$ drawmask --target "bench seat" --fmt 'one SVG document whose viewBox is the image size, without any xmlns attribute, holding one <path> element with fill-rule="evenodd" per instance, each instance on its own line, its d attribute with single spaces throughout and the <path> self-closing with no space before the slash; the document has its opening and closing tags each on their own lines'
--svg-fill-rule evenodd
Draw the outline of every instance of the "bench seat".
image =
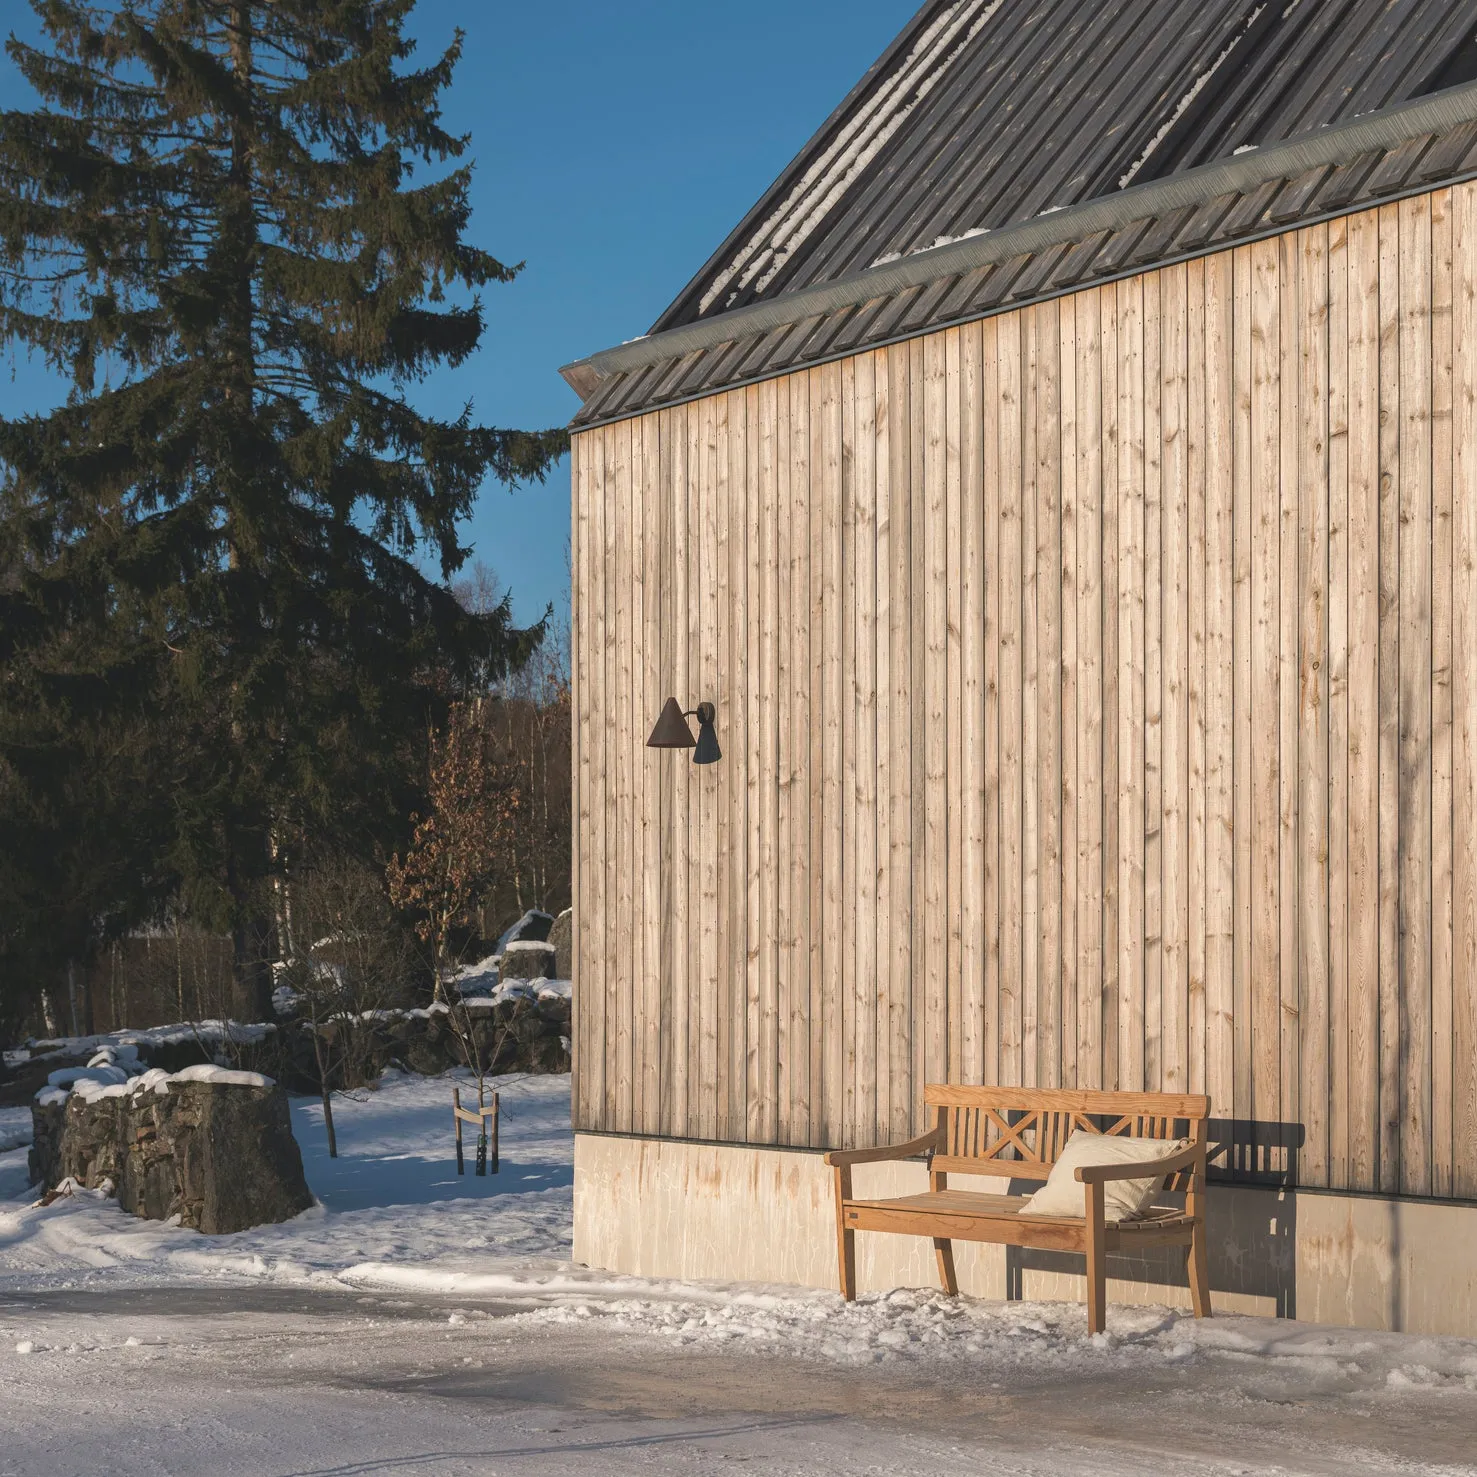
<svg viewBox="0 0 1477 1477">
<path fill-rule="evenodd" d="M 843 1218 L 846 1228 L 924 1235 L 932 1237 L 1086 1252 L 1086 1217 L 1037 1216 L 1022 1211 L 1029 1197 L 944 1189 L 900 1197 L 874 1200 L 853 1199 L 846 1201 Z M 1133 1221 L 1104 1223 L 1104 1237 L 1106 1250 L 1135 1248 L 1182 1240 L 1192 1220 L 1178 1207 L 1155 1206 Z"/>
<path fill-rule="evenodd" d="M 855 1233 L 876 1232 L 925 1236 L 933 1241 L 944 1291 L 958 1293 L 951 1245 L 955 1239 L 1083 1254 L 1086 1259 L 1089 1333 L 1101 1332 L 1105 1326 L 1107 1254 L 1162 1245 L 1186 1247 L 1192 1300 L 1197 1318 L 1210 1315 L 1207 1246 L 1204 1207 L 1209 1101 L 1203 1096 L 929 1085 L 924 1100 L 934 1112 L 934 1126 L 919 1138 L 892 1147 L 833 1151 L 826 1156 L 835 1173 L 840 1291 L 848 1301 L 856 1297 Z M 1181 1137 L 1188 1143 L 1154 1160 L 1083 1166 L 1074 1171 L 1083 1193 L 1081 1216 L 1046 1216 L 1025 1211 L 1027 1196 L 960 1190 L 948 1186 L 949 1173 L 1044 1182 L 1072 1134 L 1080 1132 L 1154 1139 Z M 854 1196 L 851 1177 L 856 1166 L 907 1159 L 927 1155 L 927 1191 L 886 1199 Z M 1154 1205 L 1140 1218 L 1122 1222 L 1106 1220 L 1104 1186 L 1109 1180 L 1164 1178 L 1169 1189 L 1184 1192 L 1184 1206 Z"/>
</svg>

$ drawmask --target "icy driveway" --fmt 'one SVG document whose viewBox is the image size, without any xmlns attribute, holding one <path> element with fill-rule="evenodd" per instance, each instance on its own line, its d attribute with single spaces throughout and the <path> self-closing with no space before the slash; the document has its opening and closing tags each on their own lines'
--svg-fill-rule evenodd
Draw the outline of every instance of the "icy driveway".
<svg viewBox="0 0 1477 1477">
<path fill-rule="evenodd" d="M 970 1360 L 915 1357 L 863 1366 L 703 1340 L 684 1343 L 602 1317 L 554 1322 L 547 1311 L 513 1314 L 507 1304 L 260 1286 L 234 1288 L 97 1288 L 0 1299 L 0 1474 L 186 1474 L 345 1477 L 349 1474 L 646 1474 L 730 1472 L 738 1465 L 773 1474 L 1022 1474 L 1118 1477 L 1141 1473 L 1470 1473 L 1477 1399 L 1461 1379 L 1428 1371 L 1425 1386 L 1388 1378 L 1408 1351 L 1403 1340 L 1363 1339 L 1357 1361 L 1312 1348 L 1323 1335 L 1293 1326 L 1226 1320 L 1221 1339 L 1240 1354 L 1196 1349 L 1169 1359 L 1153 1334 L 1091 1357 L 1032 1330 L 1024 1309 L 1017 1358 L 989 1348 Z"/>
<path fill-rule="evenodd" d="M 450 1160 L 449 1081 L 389 1076 L 378 1092 L 338 1107 L 341 1160 L 327 1161 L 316 1104 L 294 1103 L 294 1125 L 320 1206 L 289 1224 L 217 1239 L 129 1218 L 101 1196 L 82 1194 L 43 1210 L 29 1206 L 14 1121 L 0 1126 L 0 1474 L 262 1474 L 331 1477 L 354 1473 L 649 1473 L 726 1471 L 737 1461 L 771 1473 L 1019 1474 L 1477 1472 L 1477 1342 L 1368 1335 L 1250 1319 L 1183 1320 L 1158 1309 L 1111 1308 L 1108 1336 L 1087 1341 L 1080 1307 L 989 1303 L 907 1291 L 846 1306 L 832 1293 L 738 1285 L 654 1283 L 590 1272 L 569 1264 L 571 1142 L 567 1078 L 506 1083 L 503 1173 L 458 1179 Z"/>
</svg>

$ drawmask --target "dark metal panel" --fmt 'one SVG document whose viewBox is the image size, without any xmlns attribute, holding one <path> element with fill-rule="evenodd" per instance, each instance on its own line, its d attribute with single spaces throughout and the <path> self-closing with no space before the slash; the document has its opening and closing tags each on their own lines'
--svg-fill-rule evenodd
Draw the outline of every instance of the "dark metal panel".
<svg viewBox="0 0 1477 1477">
<path fill-rule="evenodd" d="M 1332 172 L 1331 167 L 1323 166 L 1310 170 L 1288 182 L 1286 186 L 1277 196 L 1268 212 L 1269 219 L 1275 223 L 1291 222 L 1306 212 L 1309 204 Z"/>
<path fill-rule="evenodd" d="M 1363 155 L 1335 169 L 1311 203 L 1311 208 L 1321 211 L 1341 208 L 1359 197 L 1371 173 L 1382 157 L 1382 153 L 1372 152 Z"/>
<path fill-rule="evenodd" d="M 1477 122 L 1454 130 L 1437 141 L 1421 159 L 1415 172 L 1415 177 L 1423 181 L 1439 180 L 1460 172 L 1477 143 Z"/>
<path fill-rule="evenodd" d="M 1212 240 L 1219 240 L 1243 234 L 1254 229 L 1265 220 L 1267 212 L 1286 184 L 1285 180 L 1269 180 L 1250 194 L 1243 196 L 1230 211 L 1212 236 Z"/>
<path fill-rule="evenodd" d="M 1473 0 L 1193 0 L 1007 0 L 988 10 L 979 0 L 931 0 L 660 321 L 662 329 L 698 317 L 698 303 L 747 243 L 759 254 L 780 245 L 788 255 L 746 285 L 723 289 L 707 316 L 738 305 L 853 274 L 880 260 L 1112 193 L 1142 159 L 1141 181 L 1205 164 L 1250 143 L 1266 145 L 1410 99 L 1419 93 L 1477 23 Z M 766 224 L 828 148 L 885 96 L 882 122 L 891 133 L 852 174 L 813 230 L 775 238 Z M 934 25 L 957 22 L 962 28 L 923 87 L 918 76 L 893 95 L 911 51 Z M 1298 210 L 1347 182 L 1337 179 L 1287 191 L 1273 208 L 1278 219 L 1295 219 Z M 1206 239 L 1225 224 L 1206 210 L 1180 228 L 1179 240 Z"/>
<path fill-rule="evenodd" d="M 1173 245 L 1179 250 L 1192 250 L 1211 241 L 1227 216 L 1240 197 L 1234 194 L 1222 194 L 1196 208 Z"/>
<path fill-rule="evenodd" d="M 1417 164 L 1433 142 L 1432 137 L 1428 135 L 1409 142 L 1389 152 L 1373 171 L 1367 182 L 1366 188 L 1376 194 L 1399 188 L 1414 174 Z"/>
</svg>

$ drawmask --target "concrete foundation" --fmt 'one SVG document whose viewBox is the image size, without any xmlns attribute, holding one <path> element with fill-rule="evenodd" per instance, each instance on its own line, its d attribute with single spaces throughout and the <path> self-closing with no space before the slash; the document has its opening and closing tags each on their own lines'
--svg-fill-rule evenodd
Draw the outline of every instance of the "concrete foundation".
<svg viewBox="0 0 1477 1477">
<path fill-rule="evenodd" d="M 835 1288 L 837 1275 L 832 1173 L 819 1153 L 579 1133 L 575 1147 L 574 1254 L 577 1261 L 619 1273 L 660 1278 L 740 1280 Z M 1292 1317 L 1338 1325 L 1435 1334 L 1477 1335 L 1477 1205 L 1233 1186 L 1213 1186 L 1208 1209 L 1213 1304 L 1219 1311 Z M 1081 1257 L 959 1242 L 954 1246 L 961 1291 L 988 1298 L 1084 1300 Z M 864 1232 L 857 1237 L 859 1286 L 863 1292 L 937 1284 L 932 1246 L 926 1239 Z M 1109 1259 L 1109 1301 L 1190 1306 L 1182 1252 L 1168 1248 L 1161 1254 Z M 915 1193 L 927 1186 L 921 1161 L 857 1167 L 854 1192 L 865 1197 Z M 980 1189 L 1000 1188 L 1000 1181 L 978 1180 Z M 950 1176 L 960 1189 L 971 1181 Z"/>
</svg>

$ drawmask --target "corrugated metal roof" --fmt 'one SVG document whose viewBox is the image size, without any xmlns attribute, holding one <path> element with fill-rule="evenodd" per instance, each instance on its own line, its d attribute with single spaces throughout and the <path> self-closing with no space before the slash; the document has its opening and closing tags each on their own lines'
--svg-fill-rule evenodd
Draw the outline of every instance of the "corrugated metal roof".
<svg viewBox="0 0 1477 1477">
<path fill-rule="evenodd" d="M 952 238 L 992 231 L 1230 155 L 1248 145 L 1267 146 L 1406 101 L 1426 88 L 1477 27 L 1471 0 L 1098 0 L 930 0 L 654 327 L 653 334 L 838 278 Z"/>
<path fill-rule="evenodd" d="M 599 382 L 573 423 L 578 430 L 834 358 L 1225 246 L 1477 174 L 1477 84 L 1429 100 L 1149 184 L 1048 217 L 852 276 L 660 334 L 585 362 Z"/>
</svg>

